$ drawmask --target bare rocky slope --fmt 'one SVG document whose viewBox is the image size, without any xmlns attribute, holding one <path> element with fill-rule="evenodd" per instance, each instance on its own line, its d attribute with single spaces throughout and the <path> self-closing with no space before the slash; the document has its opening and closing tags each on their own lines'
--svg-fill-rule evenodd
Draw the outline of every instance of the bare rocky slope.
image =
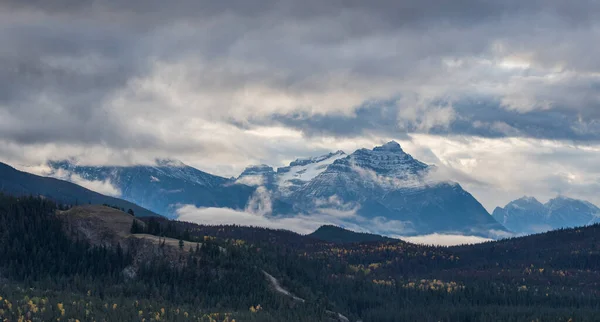
<svg viewBox="0 0 600 322">
<path fill-rule="evenodd" d="M 179 246 L 179 240 L 166 237 L 161 237 L 145 234 L 132 234 L 130 230 L 134 220 L 141 226 L 145 226 L 144 222 L 122 211 L 110 207 L 94 205 L 86 205 L 72 208 L 66 211 L 59 211 L 58 215 L 64 223 L 65 228 L 69 235 L 75 238 L 86 241 L 95 246 L 110 247 L 121 247 L 125 251 L 130 251 L 134 256 L 133 266 L 126 268 L 125 274 L 134 275 L 140 264 L 157 258 L 169 260 L 174 266 L 179 266 L 185 263 L 186 256 L 183 256 L 190 247 L 195 247 L 197 243 L 184 242 L 183 250 Z"/>
</svg>

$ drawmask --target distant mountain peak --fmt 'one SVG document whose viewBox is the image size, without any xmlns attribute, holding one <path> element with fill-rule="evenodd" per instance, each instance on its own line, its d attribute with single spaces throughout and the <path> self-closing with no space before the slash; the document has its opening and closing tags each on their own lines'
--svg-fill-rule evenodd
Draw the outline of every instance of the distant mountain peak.
<svg viewBox="0 0 600 322">
<path fill-rule="evenodd" d="M 290 168 L 296 166 L 304 166 L 313 163 L 318 163 L 331 158 L 344 156 L 347 154 L 343 151 L 339 149 L 338 151 L 315 157 L 303 158 L 299 158 L 293 161 L 288 165 L 290 166 L 279 168 L 280 170 L 284 172 Z"/>
<path fill-rule="evenodd" d="M 331 167 L 341 169 L 346 167 L 346 171 L 360 168 L 375 171 L 376 174 L 388 176 L 391 178 L 402 179 L 419 177 L 425 174 L 430 170 L 429 166 L 421 162 L 414 158 L 409 154 L 404 152 L 398 143 L 393 140 L 383 145 L 375 147 L 371 150 L 367 149 L 360 149 L 351 154 L 346 158 L 338 159 Z"/>
<path fill-rule="evenodd" d="M 378 146 L 373 149 L 373 151 L 381 151 L 400 152 L 404 152 L 401 147 L 401 145 L 397 142 L 392 140 L 392 141 L 389 142 L 381 146 Z"/>
<path fill-rule="evenodd" d="M 548 202 L 548 204 L 550 204 L 558 202 L 578 202 L 582 200 L 580 200 L 574 199 L 563 195 L 559 195 L 554 198 L 550 199 Z"/>
<path fill-rule="evenodd" d="M 246 167 L 242 174 L 248 174 L 253 173 L 255 174 L 269 172 L 274 172 L 274 168 L 266 164 L 259 164 L 257 165 L 251 165 Z"/>
<path fill-rule="evenodd" d="M 560 195 L 543 204 L 533 197 L 524 197 L 511 202 L 504 208 L 496 208 L 493 213 L 494 218 L 511 230 L 518 233 L 537 233 L 553 229 L 580 226 L 585 225 L 593 221 L 598 213 L 600 213 L 600 208 L 589 202 Z"/>
<path fill-rule="evenodd" d="M 166 158 L 168 159 L 155 159 L 155 162 L 156 166 L 163 167 L 185 167 L 188 166 L 181 161 L 174 159 L 170 159 Z"/>
<path fill-rule="evenodd" d="M 517 200 L 519 200 L 532 202 L 535 201 L 539 201 L 534 197 L 525 195 L 525 196 L 522 197 Z"/>
<path fill-rule="evenodd" d="M 517 203 L 522 204 L 528 204 L 541 205 L 543 204 L 534 197 L 530 196 L 524 196 L 508 204 L 513 204 Z"/>
</svg>

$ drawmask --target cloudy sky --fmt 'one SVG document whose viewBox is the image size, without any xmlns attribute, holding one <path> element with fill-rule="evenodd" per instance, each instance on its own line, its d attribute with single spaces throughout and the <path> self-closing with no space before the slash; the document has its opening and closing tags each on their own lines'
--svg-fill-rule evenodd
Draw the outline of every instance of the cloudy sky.
<svg viewBox="0 0 600 322">
<path fill-rule="evenodd" d="M 526 193 L 544 201 L 558 194 L 586 199 L 600 205 L 600 45 L 600 1 L 526 0 L 458 0 L 304 1 L 104 0 L 1 0 L 0 9 L 0 159 L 19 167 L 43 164 L 48 159 L 76 158 L 86 164 L 121 164 L 148 163 L 157 158 L 175 158 L 209 172 L 226 176 L 237 175 L 248 164 L 263 163 L 279 166 L 297 157 L 315 155 L 342 149 L 348 152 L 394 139 L 400 142 L 406 151 L 425 162 L 438 164 L 449 178 L 458 181 L 490 210 Z"/>
</svg>

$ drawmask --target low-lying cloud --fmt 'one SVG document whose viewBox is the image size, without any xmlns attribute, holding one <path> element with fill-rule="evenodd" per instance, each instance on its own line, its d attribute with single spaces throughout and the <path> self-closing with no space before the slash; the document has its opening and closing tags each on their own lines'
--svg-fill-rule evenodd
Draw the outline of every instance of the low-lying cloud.
<svg viewBox="0 0 600 322">
<path fill-rule="evenodd" d="M 205 225 L 238 225 L 290 230 L 302 234 L 310 234 L 323 225 L 335 225 L 359 232 L 377 233 L 404 240 L 411 243 L 428 245 L 447 246 L 482 243 L 493 239 L 474 236 L 470 236 L 439 234 L 406 237 L 401 235 L 402 231 L 410 231 L 403 222 L 378 217 L 371 220 L 353 217 L 359 222 L 346 221 L 347 217 L 325 212 L 317 215 L 299 215 L 292 217 L 277 217 L 265 216 L 244 211 L 235 210 L 227 208 L 198 208 L 192 205 L 187 205 L 178 209 L 178 220 Z"/>
<path fill-rule="evenodd" d="M 112 184 L 112 182 L 108 179 L 103 181 L 101 180 L 88 180 L 78 175 L 63 169 L 52 169 L 46 163 L 45 165 L 35 166 L 16 166 L 20 170 L 42 176 L 47 176 L 71 182 L 88 189 L 108 196 L 117 197 L 121 197 L 121 192 L 119 188 Z"/>
<path fill-rule="evenodd" d="M 250 198 L 246 206 L 246 212 L 261 216 L 270 215 L 272 212 L 272 204 L 271 195 L 270 191 L 265 188 L 264 186 L 260 186 L 255 190 L 253 194 Z"/>
<path fill-rule="evenodd" d="M 485 238 L 477 236 L 451 235 L 443 234 L 436 233 L 427 235 L 406 237 L 402 236 L 395 236 L 395 237 L 406 241 L 412 243 L 425 245 L 444 246 L 451 246 L 482 243 L 487 241 L 491 241 L 492 239 Z"/>
<path fill-rule="evenodd" d="M 192 205 L 187 205 L 177 209 L 178 216 L 177 220 L 191 222 L 206 225 L 227 225 L 231 224 L 279 229 L 284 229 L 303 234 L 308 234 L 312 232 L 322 225 L 331 223 L 326 220 L 319 220 L 319 218 L 302 216 L 288 217 L 269 217 L 244 211 L 235 210 L 228 208 L 198 208 Z"/>
<path fill-rule="evenodd" d="M 59 170 L 54 170 L 50 173 L 45 173 L 45 174 L 53 177 L 59 179 L 72 182 L 78 185 L 88 189 L 108 196 L 119 197 L 121 196 L 121 192 L 119 188 L 113 185 L 109 179 L 103 181 L 101 180 L 88 180 L 84 178 L 77 174 L 71 173 L 67 171 L 62 169 L 57 169 Z"/>
<path fill-rule="evenodd" d="M 399 234 L 407 231 L 404 224 L 398 221 L 388 220 L 379 217 L 372 220 L 365 219 L 356 215 L 344 211 L 341 215 L 338 210 L 332 209 L 320 209 L 313 214 L 297 214 L 292 217 L 288 216 L 272 216 L 226 208 L 198 208 L 192 205 L 186 205 L 178 208 L 178 220 L 187 221 L 203 224 L 211 225 L 234 224 L 263 227 L 277 229 L 284 229 L 303 234 L 307 234 L 312 232 L 321 226 L 331 224 L 347 228 L 356 231 L 373 232 L 385 229 L 394 233 Z"/>
<path fill-rule="evenodd" d="M 284 229 L 296 232 L 302 234 L 309 234 L 324 225 L 334 225 L 355 231 L 386 234 L 391 235 L 409 234 L 413 232 L 408 223 L 379 217 L 368 219 L 359 216 L 350 210 L 343 211 L 330 208 L 320 208 L 309 214 L 297 214 L 293 216 L 274 216 L 226 208 L 201 208 L 191 205 L 184 205 L 177 210 L 178 215 L 177 220 L 186 221 L 208 225 L 218 225 L 235 224 L 247 226 L 255 226 L 276 229 Z"/>
</svg>

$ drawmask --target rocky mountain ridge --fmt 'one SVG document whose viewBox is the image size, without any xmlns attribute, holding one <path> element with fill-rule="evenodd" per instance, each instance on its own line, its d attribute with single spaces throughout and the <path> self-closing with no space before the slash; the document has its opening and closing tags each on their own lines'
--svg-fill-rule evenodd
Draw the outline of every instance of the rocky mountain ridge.
<svg viewBox="0 0 600 322">
<path fill-rule="evenodd" d="M 574 199 L 562 196 L 558 196 L 543 204 L 533 197 L 524 197 L 511 202 L 504 207 L 497 207 L 493 212 L 493 217 L 512 231 L 521 234 L 539 233 L 555 229 L 588 225 L 599 222 L 600 214 L 600 208 L 586 201 Z"/>
</svg>

